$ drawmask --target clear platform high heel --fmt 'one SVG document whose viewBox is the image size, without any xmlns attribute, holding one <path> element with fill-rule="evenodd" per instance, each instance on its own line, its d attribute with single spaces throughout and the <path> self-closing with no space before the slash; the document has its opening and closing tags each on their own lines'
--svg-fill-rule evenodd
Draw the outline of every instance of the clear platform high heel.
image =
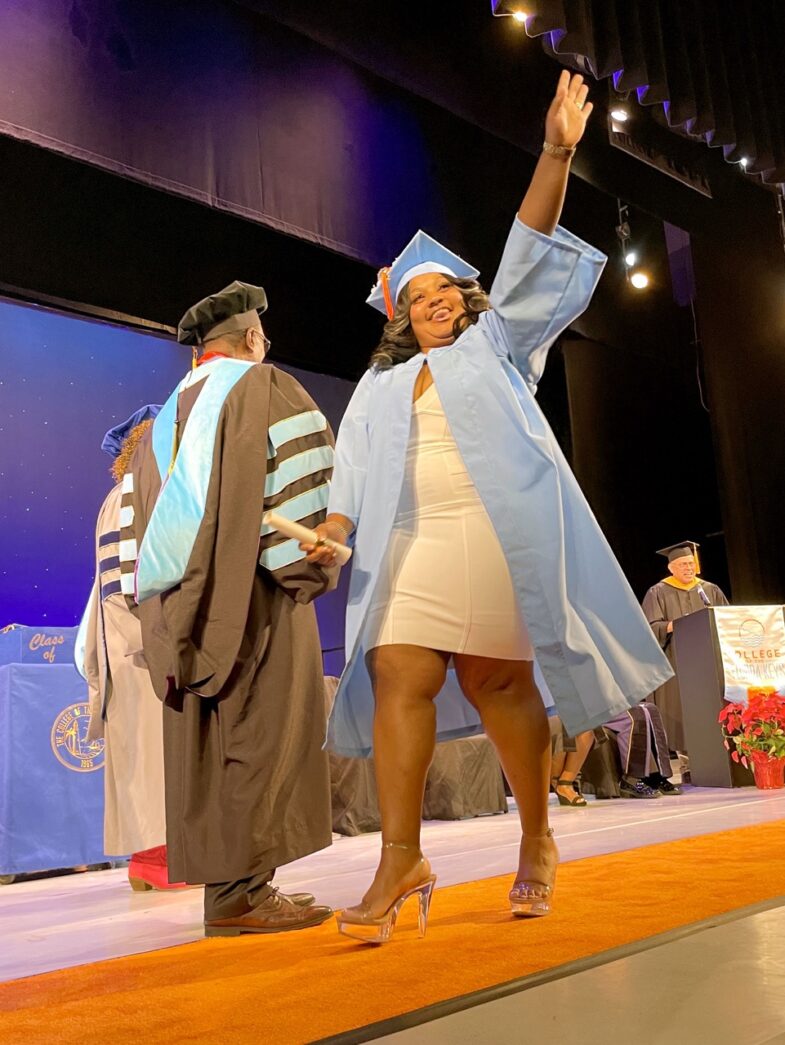
<svg viewBox="0 0 785 1045">
<path fill-rule="evenodd" d="M 516 879 L 514 884 L 509 894 L 509 901 L 513 915 L 517 917 L 541 917 L 550 913 L 552 909 L 552 900 L 554 889 L 554 885 L 530 879 Z M 534 836 L 528 836 L 542 838 L 553 837 L 553 829 L 549 829 L 544 835 Z"/>
<path fill-rule="evenodd" d="M 392 937 L 400 911 L 409 899 L 416 896 L 418 901 L 418 922 L 419 936 L 424 937 L 426 932 L 431 900 L 436 879 L 436 875 L 430 874 L 415 886 L 410 887 L 396 897 L 383 915 L 373 916 L 369 908 L 364 902 L 354 907 L 348 908 L 338 913 L 336 917 L 339 931 L 348 937 L 372 944 L 378 945 L 388 942 Z M 419 848 L 408 844 L 390 842 L 384 844 L 382 848 L 398 848 L 410 850 Z M 424 863 L 424 857 L 420 856 L 420 863 Z"/>
</svg>

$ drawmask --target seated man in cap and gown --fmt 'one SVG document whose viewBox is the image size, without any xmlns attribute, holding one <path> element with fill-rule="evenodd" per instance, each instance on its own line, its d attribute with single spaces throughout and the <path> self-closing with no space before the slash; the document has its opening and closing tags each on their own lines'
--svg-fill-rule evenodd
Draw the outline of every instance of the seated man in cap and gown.
<svg viewBox="0 0 785 1045">
<path fill-rule="evenodd" d="M 698 543 L 684 541 L 657 551 L 668 560 L 669 576 L 654 585 L 647 591 L 642 604 L 643 610 L 659 643 L 676 672 L 673 636 L 673 621 L 709 606 L 728 606 L 728 600 L 719 586 L 699 578 Z M 681 753 L 686 752 L 682 709 L 677 675 L 675 674 L 653 692 L 653 699 L 660 712 L 672 750 Z"/>
<path fill-rule="evenodd" d="M 195 366 L 176 387 L 136 449 L 123 483 L 120 559 L 121 582 L 132 586 L 142 626 L 144 652 L 163 710 L 168 859 L 172 878 L 189 883 L 205 883 L 205 935 L 279 932 L 319 924 L 333 913 L 308 894 L 286 896 L 271 885 L 276 868 L 331 845 L 328 760 L 322 748 L 325 729 L 323 670 L 313 599 L 336 584 L 336 572 L 310 563 L 297 544 L 262 523 L 265 510 L 312 527 L 324 518 L 334 454 L 332 433 L 321 411 L 292 376 L 262 362 L 269 344 L 259 320 L 267 302 L 263 288 L 236 282 L 190 308 L 179 324 L 178 341 L 204 350 Z"/>
<path fill-rule="evenodd" d="M 617 742 L 622 775 L 619 784 L 620 797 L 635 799 L 651 799 L 678 795 L 682 793 L 680 788 L 671 782 L 672 772 L 669 743 L 659 710 L 654 703 L 644 701 L 605 723 L 603 728 L 613 733 Z"/>
<path fill-rule="evenodd" d="M 162 706 L 153 689 L 143 652 L 140 623 L 128 607 L 123 592 L 131 592 L 130 576 L 121 577 L 119 553 L 122 483 L 128 464 L 138 442 L 161 408 L 148 404 L 106 433 L 101 447 L 115 459 L 111 471 L 116 484 L 101 505 L 95 530 L 96 578 L 77 638 L 76 666 L 87 680 L 91 713 L 88 739 L 105 739 L 104 811 L 104 853 L 115 856 L 131 855 L 128 877 L 134 890 L 176 888 L 169 881 L 166 861 Z"/>
</svg>

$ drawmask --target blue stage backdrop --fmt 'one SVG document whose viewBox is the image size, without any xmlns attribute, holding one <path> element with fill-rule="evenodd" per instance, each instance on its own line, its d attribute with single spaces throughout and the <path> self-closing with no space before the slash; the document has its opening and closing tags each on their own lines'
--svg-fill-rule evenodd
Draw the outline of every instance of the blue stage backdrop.
<svg viewBox="0 0 785 1045">
<path fill-rule="evenodd" d="M 0 627 L 8 623 L 65 627 L 78 623 L 91 587 L 94 567 L 93 534 L 97 512 L 112 483 L 108 470 L 112 460 L 99 449 L 104 432 L 145 402 L 163 402 L 190 365 L 190 352 L 172 341 L 136 330 L 0 299 L 0 569 Z M 354 386 L 348 381 L 293 370 L 336 428 Z M 320 609 L 323 649 L 342 647 L 342 599 L 329 595 Z"/>
</svg>

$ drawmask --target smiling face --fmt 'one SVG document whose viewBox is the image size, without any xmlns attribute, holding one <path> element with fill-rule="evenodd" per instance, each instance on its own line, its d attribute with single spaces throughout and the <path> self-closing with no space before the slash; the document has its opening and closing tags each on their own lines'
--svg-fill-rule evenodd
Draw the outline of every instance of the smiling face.
<svg viewBox="0 0 785 1045">
<path fill-rule="evenodd" d="M 427 273 L 413 277 L 408 286 L 410 307 L 409 318 L 414 336 L 421 350 L 425 352 L 430 348 L 448 345 L 454 341 L 453 327 L 457 319 L 465 313 L 464 299 L 459 287 L 452 283 L 448 277 L 440 273 Z"/>
<path fill-rule="evenodd" d="M 696 573 L 696 565 L 694 555 L 690 554 L 675 559 L 669 562 L 668 568 L 672 575 L 679 581 L 684 584 L 689 584 L 695 579 Z"/>
</svg>

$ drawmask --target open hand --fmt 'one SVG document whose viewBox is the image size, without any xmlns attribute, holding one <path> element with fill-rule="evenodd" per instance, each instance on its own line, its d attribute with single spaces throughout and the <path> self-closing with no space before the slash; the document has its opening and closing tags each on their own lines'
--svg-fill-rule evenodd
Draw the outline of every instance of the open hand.
<svg viewBox="0 0 785 1045">
<path fill-rule="evenodd" d="M 560 75 L 555 96 L 547 113 L 545 127 L 545 140 L 554 145 L 560 145 L 572 148 L 580 141 L 584 133 L 587 120 L 593 109 L 593 103 L 587 102 L 588 88 L 581 75 L 572 75 L 565 68 Z"/>
</svg>

